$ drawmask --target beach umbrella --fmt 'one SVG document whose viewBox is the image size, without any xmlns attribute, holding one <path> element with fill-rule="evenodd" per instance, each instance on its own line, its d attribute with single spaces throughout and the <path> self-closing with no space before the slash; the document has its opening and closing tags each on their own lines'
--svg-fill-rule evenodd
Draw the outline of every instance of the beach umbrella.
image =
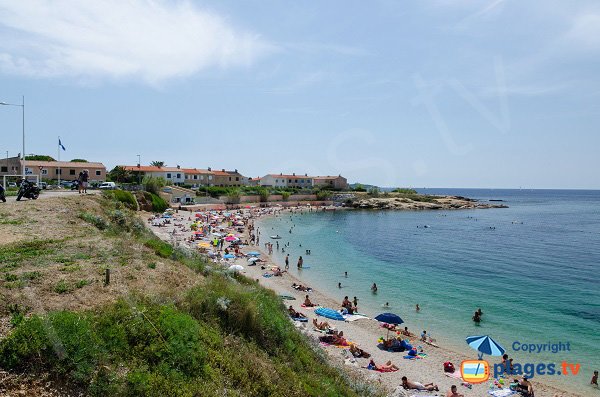
<svg viewBox="0 0 600 397">
<path fill-rule="evenodd" d="M 228 271 L 234 272 L 238 272 L 244 270 L 244 268 L 240 265 L 233 265 L 228 268 Z"/>
<path fill-rule="evenodd" d="M 238 238 L 231 236 L 229 236 L 225 238 L 225 241 L 230 242 L 238 240 L 236 239 Z"/>
<path fill-rule="evenodd" d="M 252 256 L 256 256 L 254 257 L 260 256 L 260 253 L 255 251 L 251 251 L 253 252 L 248 252 L 247 255 Z"/>
<path fill-rule="evenodd" d="M 333 320 L 344 321 L 344 318 L 341 313 L 333 309 L 329 308 L 326 308 L 320 307 L 315 310 L 315 314 L 328 318 Z"/>
<path fill-rule="evenodd" d="M 398 325 L 404 323 L 404 322 L 398 315 L 391 313 L 382 313 L 375 317 L 375 320 L 385 323 L 390 324 Z M 388 339 L 389 335 L 389 328 L 387 328 L 387 334 L 386 339 Z"/>
<path fill-rule="evenodd" d="M 226 254 L 222 257 L 225 259 L 230 259 L 235 258 L 235 255 L 231 254 Z"/>
<path fill-rule="evenodd" d="M 253 263 L 257 261 L 259 259 L 256 257 L 252 257 L 248 259 L 248 262 Z"/>
<path fill-rule="evenodd" d="M 487 336 L 470 336 L 466 338 L 467 344 L 472 348 L 479 351 L 479 359 L 481 360 L 484 354 L 495 356 L 501 356 L 505 353 L 505 349 L 496 342 L 490 337 L 486 335 Z"/>
<path fill-rule="evenodd" d="M 203 248 L 209 248 L 210 246 L 211 245 L 207 242 L 200 242 L 198 245 L 198 247 Z"/>
</svg>

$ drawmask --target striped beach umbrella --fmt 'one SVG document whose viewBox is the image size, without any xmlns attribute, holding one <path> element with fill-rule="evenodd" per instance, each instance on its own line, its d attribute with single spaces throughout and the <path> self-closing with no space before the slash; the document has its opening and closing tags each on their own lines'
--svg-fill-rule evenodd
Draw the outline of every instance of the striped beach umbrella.
<svg viewBox="0 0 600 397">
<path fill-rule="evenodd" d="M 472 348 L 480 352 L 479 359 L 482 359 L 483 354 L 494 356 L 501 356 L 505 353 L 505 349 L 496 342 L 490 337 L 486 335 L 487 336 L 471 336 L 466 338 L 467 344 Z"/>
</svg>

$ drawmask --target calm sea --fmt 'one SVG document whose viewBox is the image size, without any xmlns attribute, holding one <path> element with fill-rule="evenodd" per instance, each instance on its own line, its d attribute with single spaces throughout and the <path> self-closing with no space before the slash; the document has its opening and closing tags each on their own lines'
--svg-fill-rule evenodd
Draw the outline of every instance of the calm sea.
<svg viewBox="0 0 600 397">
<path fill-rule="evenodd" d="M 260 226 L 262 243 L 270 235 L 281 234 L 280 246 L 289 242 L 292 272 L 300 277 L 309 285 L 322 291 L 329 290 L 341 301 L 344 296 L 359 297 L 359 311 L 374 315 L 383 311 L 382 304 L 389 302 L 392 311 L 401 316 L 410 330 L 426 330 L 441 342 L 467 352 L 472 352 L 463 340 L 469 335 L 491 335 L 517 362 L 543 363 L 568 361 L 581 364 L 580 376 L 544 376 L 551 382 L 578 388 L 587 394 L 593 370 L 600 369 L 600 191 L 444 189 L 426 189 L 422 193 L 463 195 L 486 202 L 491 199 L 502 200 L 508 209 L 439 211 L 346 211 L 297 214 L 262 220 Z M 514 341 L 522 343 L 570 342 L 571 352 L 529 354 L 514 351 L 512 347 Z M 484 311 L 483 322 L 477 327 L 470 318 L 477 307 Z M 308 269 L 298 272 L 295 265 L 301 254 Z M 375 296 L 369 289 L 376 282 L 379 289 Z M 275 256 L 282 264 L 284 255 L 279 251 Z M 305 249 L 311 249 L 312 255 L 305 255 Z M 423 310 L 415 312 L 417 302 Z M 344 288 L 338 290 L 338 281 Z"/>
</svg>

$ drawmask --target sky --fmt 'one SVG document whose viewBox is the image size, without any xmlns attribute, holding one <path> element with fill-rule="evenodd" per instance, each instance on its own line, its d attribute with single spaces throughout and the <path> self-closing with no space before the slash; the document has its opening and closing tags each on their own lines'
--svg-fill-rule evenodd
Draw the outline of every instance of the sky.
<svg viewBox="0 0 600 397">
<path fill-rule="evenodd" d="M 103 162 L 109 169 L 119 164 L 135 165 L 140 154 L 142 165 L 158 159 L 170 166 L 236 169 L 250 177 L 280 172 L 319 175 L 345 175 L 349 182 L 408 187 L 537 188 L 600 188 L 600 4 L 596 1 L 439 0 L 397 1 L 392 0 L 307 2 L 262 0 L 230 1 L 126 0 L 83 1 L 0 0 L 0 101 L 18 104 L 25 95 L 26 153 L 57 155 L 59 135 L 67 151 L 60 151 L 61 160 L 80 158 Z M 21 153 L 22 108 L 0 105 L 0 157 Z"/>
</svg>

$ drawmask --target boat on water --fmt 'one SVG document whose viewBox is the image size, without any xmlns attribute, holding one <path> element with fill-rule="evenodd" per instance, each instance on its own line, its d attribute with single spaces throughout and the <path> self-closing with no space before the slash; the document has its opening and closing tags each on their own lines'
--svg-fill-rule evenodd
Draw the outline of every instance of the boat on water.
<svg viewBox="0 0 600 397">
<path fill-rule="evenodd" d="M 276 236 L 270 236 L 271 239 L 281 239 L 282 237 L 278 235 L 274 235 Z"/>
</svg>

